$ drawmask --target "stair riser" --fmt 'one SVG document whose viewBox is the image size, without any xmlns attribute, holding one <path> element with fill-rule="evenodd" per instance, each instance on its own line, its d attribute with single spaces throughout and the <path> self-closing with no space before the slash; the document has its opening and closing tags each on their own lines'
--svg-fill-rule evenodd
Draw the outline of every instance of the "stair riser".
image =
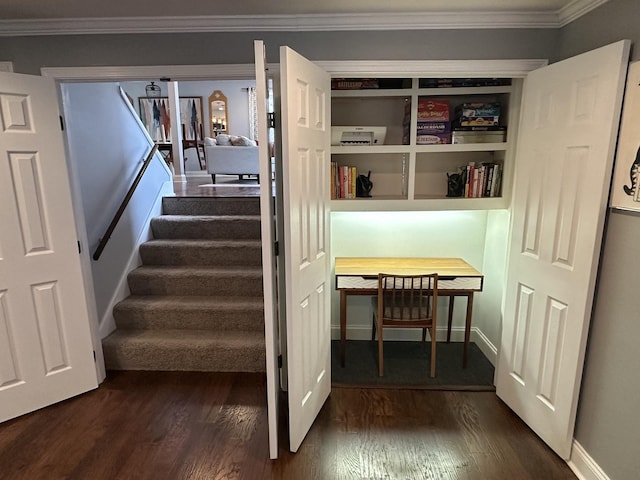
<svg viewBox="0 0 640 480">
<path fill-rule="evenodd" d="M 154 330 L 173 329 L 206 330 L 212 330 L 216 331 L 227 330 L 253 331 L 258 332 L 264 331 L 264 318 L 262 310 L 236 310 L 232 311 L 226 310 L 209 311 L 195 310 L 151 310 L 120 307 L 116 306 L 113 313 L 117 328 L 128 329 L 150 329 Z"/>
<path fill-rule="evenodd" d="M 135 295 L 171 295 L 186 296 L 190 295 L 205 296 L 209 295 L 222 296 L 262 296 L 262 278 L 258 275 L 247 276 L 201 275 L 167 276 L 161 277 L 154 275 L 141 275 L 134 271 L 129 275 L 128 280 L 130 292 Z"/>
<path fill-rule="evenodd" d="M 200 248 L 176 246 L 175 247 L 157 246 L 147 243 L 140 246 L 140 252 L 143 264 L 148 265 L 154 265 L 229 266 L 260 266 L 262 263 L 261 248 L 257 247 L 249 247 L 243 246 L 237 247 L 215 248 Z"/>
<path fill-rule="evenodd" d="M 226 348 L 213 343 L 206 347 L 189 345 L 161 346 L 150 343 L 145 345 L 137 344 L 134 348 L 125 343 L 116 345 L 105 343 L 104 352 L 106 368 L 114 370 L 152 370 L 187 371 L 242 372 L 265 372 L 265 352 L 264 343 L 253 345 L 244 345 L 240 348 Z"/>
<path fill-rule="evenodd" d="M 259 197 L 251 198 L 225 198 L 221 197 L 217 198 L 206 197 L 202 198 L 176 197 L 165 197 L 163 200 L 163 213 L 166 215 L 260 215 L 260 202 Z"/>
<path fill-rule="evenodd" d="M 261 227 L 259 218 L 255 219 L 231 219 L 217 218 L 195 221 L 175 221 L 170 218 L 157 217 L 152 220 L 151 225 L 154 238 L 159 239 L 198 239 L 221 240 L 232 240 L 261 239 Z"/>
</svg>

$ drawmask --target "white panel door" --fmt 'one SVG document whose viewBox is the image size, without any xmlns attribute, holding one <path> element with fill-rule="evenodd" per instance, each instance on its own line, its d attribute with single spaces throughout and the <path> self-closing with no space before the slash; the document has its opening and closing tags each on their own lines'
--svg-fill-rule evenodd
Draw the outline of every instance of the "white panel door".
<svg viewBox="0 0 640 480">
<path fill-rule="evenodd" d="M 286 319 L 290 450 L 296 452 L 331 390 L 330 297 L 331 292 L 330 269 L 329 195 L 330 135 L 330 77 L 326 72 L 287 47 L 281 47 L 280 54 L 281 81 L 283 164 L 284 250 L 286 297 Z"/>
<path fill-rule="evenodd" d="M 97 383 L 86 300 L 80 264 L 67 168 L 60 126 L 54 80 L 34 76 L 0 73 L 0 421 L 7 420 L 97 387 Z"/>
<path fill-rule="evenodd" d="M 497 394 L 544 440 L 563 458 L 569 458 L 602 236 L 629 48 L 629 42 L 623 41 L 543 68 L 528 74 L 525 84 L 514 188 L 511 233 L 506 287 L 505 312 L 497 374 Z"/>
<path fill-rule="evenodd" d="M 263 41 L 255 40 L 254 45 L 256 80 L 256 88 L 258 135 L 261 185 L 260 192 L 261 225 L 263 279 L 267 388 L 270 458 L 275 460 L 278 455 L 278 417 L 279 375 L 278 362 L 279 346 L 278 342 L 279 334 L 277 319 L 277 296 L 276 259 L 274 249 L 275 242 L 274 207 L 274 201 L 272 183 L 271 158 L 268 133 L 269 125 L 267 118 L 268 93 L 266 71 L 265 47 Z"/>
</svg>

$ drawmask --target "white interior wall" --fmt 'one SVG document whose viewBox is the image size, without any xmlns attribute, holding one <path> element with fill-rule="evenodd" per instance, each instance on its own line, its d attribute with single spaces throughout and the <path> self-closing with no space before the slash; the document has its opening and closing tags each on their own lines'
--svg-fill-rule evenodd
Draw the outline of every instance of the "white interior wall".
<svg viewBox="0 0 640 480">
<path fill-rule="evenodd" d="M 151 147 L 140 123 L 132 114 L 119 92 L 119 85 L 115 83 L 62 83 L 61 87 L 68 144 L 70 168 L 78 180 L 90 254 L 92 255 L 138 172 Z M 146 221 L 163 185 L 172 179 L 164 161 L 156 156 L 148 168 L 100 259 L 91 263 L 98 316 L 101 320 L 110 313 L 108 308 L 125 272 L 125 268 L 136 249 L 140 236 L 145 233 Z"/>
<path fill-rule="evenodd" d="M 492 210 L 487 212 L 487 224 L 485 240 L 483 264 L 480 270 L 484 276 L 483 292 L 476 295 L 474 301 L 474 307 L 473 326 L 477 328 L 483 337 L 484 343 L 478 340 L 478 345 L 488 347 L 488 349 L 483 349 L 486 356 L 495 362 L 501 336 L 503 295 L 506 276 L 506 263 L 507 259 L 510 218 L 509 210 Z"/>
</svg>

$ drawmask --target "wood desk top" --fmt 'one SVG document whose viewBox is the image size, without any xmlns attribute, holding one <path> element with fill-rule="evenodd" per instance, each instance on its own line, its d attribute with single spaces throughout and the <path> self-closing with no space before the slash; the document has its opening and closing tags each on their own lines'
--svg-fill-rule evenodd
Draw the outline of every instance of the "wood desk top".
<svg viewBox="0 0 640 480">
<path fill-rule="evenodd" d="M 436 258 L 414 257 L 335 257 L 335 276 L 376 276 L 380 273 L 386 273 L 404 275 L 411 275 L 429 273 L 437 273 L 442 276 L 459 277 L 483 277 L 481 273 L 460 258 Z"/>
</svg>

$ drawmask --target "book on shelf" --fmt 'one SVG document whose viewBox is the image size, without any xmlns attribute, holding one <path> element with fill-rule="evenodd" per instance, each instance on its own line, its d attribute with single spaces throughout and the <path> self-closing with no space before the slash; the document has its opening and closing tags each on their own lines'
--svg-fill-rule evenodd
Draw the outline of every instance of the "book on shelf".
<svg viewBox="0 0 640 480">
<path fill-rule="evenodd" d="M 331 162 L 331 199 L 352 199 L 356 198 L 356 186 L 357 172 L 356 167 L 351 166 L 339 165 L 335 162 Z"/>
<path fill-rule="evenodd" d="M 464 186 L 463 195 L 466 198 L 479 198 L 500 196 L 501 176 L 502 167 L 500 163 L 487 162 L 476 165 L 476 162 L 469 162 L 469 164 L 461 168 L 462 182 Z"/>
</svg>

